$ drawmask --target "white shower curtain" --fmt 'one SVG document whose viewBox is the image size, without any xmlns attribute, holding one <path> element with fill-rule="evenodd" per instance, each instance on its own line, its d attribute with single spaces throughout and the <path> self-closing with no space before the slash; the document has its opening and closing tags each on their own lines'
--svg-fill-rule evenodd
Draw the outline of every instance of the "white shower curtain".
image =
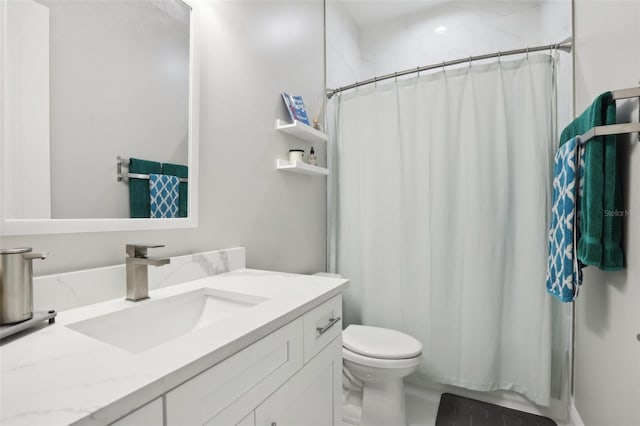
<svg viewBox="0 0 640 426">
<path fill-rule="evenodd" d="M 545 54 L 525 59 L 470 66 L 359 89 L 339 95 L 336 107 L 336 132 L 332 145 L 333 199 L 334 219 L 330 221 L 331 269 L 351 279 L 351 286 L 345 297 L 345 322 L 394 328 L 412 334 L 424 344 L 423 359 L 418 371 L 438 382 L 480 390 L 508 389 L 520 392 L 539 405 L 549 405 L 551 358 L 550 298 L 545 291 L 547 233 L 555 133 L 555 95 L 553 59 Z"/>
</svg>

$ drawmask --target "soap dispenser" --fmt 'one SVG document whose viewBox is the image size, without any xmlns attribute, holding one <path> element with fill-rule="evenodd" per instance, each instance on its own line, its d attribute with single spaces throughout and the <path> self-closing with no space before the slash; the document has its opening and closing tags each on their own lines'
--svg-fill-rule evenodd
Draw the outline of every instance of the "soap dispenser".
<svg viewBox="0 0 640 426">
<path fill-rule="evenodd" d="M 48 256 L 48 252 L 33 252 L 31 247 L 7 249 L 0 248 L 0 324 L 5 325 L 17 323 L 33 318 L 33 278 L 32 259 L 44 259 Z"/>
</svg>

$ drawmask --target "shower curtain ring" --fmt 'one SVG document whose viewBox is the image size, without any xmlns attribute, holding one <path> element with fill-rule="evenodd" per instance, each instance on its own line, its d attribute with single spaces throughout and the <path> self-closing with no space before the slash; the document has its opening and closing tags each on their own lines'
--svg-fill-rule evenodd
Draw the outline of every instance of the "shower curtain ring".
<svg viewBox="0 0 640 426">
<path fill-rule="evenodd" d="M 526 50 L 526 58 L 528 61 L 529 57 L 529 48 L 527 45 Z"/>
<path fill-rule="evenodd" d="M 502 52 L 498 51 L 498 61 L 500 64 L 501 60 L 501 53 Z"/>
<path fill-rule="evenodd" d="M 418 65 L 416 68 L 417 78 L 421 77 L 420 76 L 420 68 Z"/>
<path fill-rule="evenodd" d="M 398 74 L 399 73 L 395 72 L 394 73 L 395 82 L 397 83 L 397 80 Z"/>
<path fill-rule="evenodd" d="M 444 73 L 445 69 L 445 61 L 443 61 L 442 64 L 442 70 Z"/>
<path fill-rule="evenodd" d="M 472 56 L 469 56 L 469 60 L 468 58 L 469 64 L 469 69 L 471 68 L 472 62 Z"/>
</svg>

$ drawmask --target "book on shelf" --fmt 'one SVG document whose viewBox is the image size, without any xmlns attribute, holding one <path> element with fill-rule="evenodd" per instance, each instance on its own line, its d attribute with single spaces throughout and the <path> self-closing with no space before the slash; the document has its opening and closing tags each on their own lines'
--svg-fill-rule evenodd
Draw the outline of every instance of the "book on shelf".
<svg viewBox="0 0 640 426">
<path fill-rule="evenodd" d="M 282 91 L 282 96 L 285 104 L 292 120 L 296 120 L 305 124 L 309 126 L 310 122 L 306 110 L 302 96 L 293 96 L 286 93 Z"/>
</svg>

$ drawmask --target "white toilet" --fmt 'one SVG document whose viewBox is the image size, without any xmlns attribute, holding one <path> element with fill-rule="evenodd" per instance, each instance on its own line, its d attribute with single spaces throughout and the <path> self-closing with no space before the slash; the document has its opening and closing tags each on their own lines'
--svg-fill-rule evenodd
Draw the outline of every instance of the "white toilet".
<svg viewBox="0 0 640 426">
<path fill-rule="evenodd" d="M 357 325 L 349 325 L 343 332 L 343 357 L 346 379 L 352 386 L 355 380 L 362 387 L 362 401 L 361 416 L 359 424 L 363 426 L 406 426 L 403 378 L 415 371 L 421 360 L 422 344 L 414 338 L 398 331 L 383 328 Z"/>
</svg>

